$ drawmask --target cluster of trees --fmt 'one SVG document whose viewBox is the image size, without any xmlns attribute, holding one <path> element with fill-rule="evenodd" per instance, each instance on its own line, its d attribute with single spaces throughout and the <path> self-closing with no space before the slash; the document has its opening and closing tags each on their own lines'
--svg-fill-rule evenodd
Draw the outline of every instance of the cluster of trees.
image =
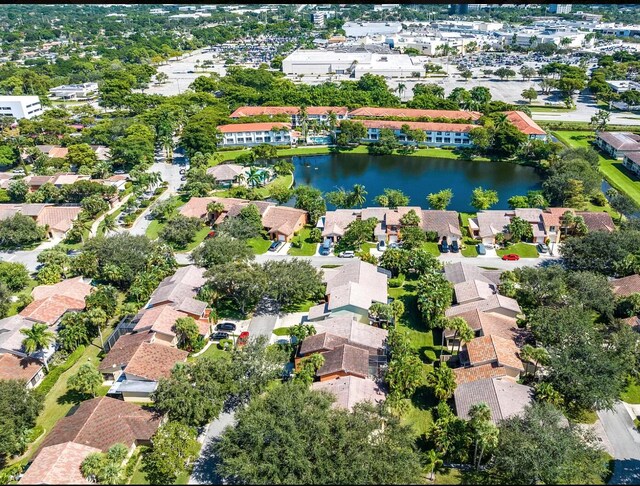
<svg viewBox="0 0 640 486">
<path fill-rule="evenodd" d="M 252 400 L 247 407 L 237 411 L 237 424 L 226 430 L 213 451 L 220 462 L 216 472 L 224 479 L 256 484 L 277 483 L 321 483 L 325 484 L 384 483 L 413 484 L 419 482 L 422 470 L 420 456 L 415 448 L 410 430 L 383 410 L 364 405 L 357 405 L 352 412 L 332 408 L 333 397 L 327 393 L 315 392 L 294 381 L 280 386 Z"/>
<path fill-rule="evenodd" d="M 605 275 L 589 270 L 575 271 L 555 265 L 543 268 L 527 267 L 504 273 L 501 277 L 501 291 L 506 295 L 516 298 L 527 315 L 526 326 L 533 334 L 537 344 L 547 352 L 527 353 L 537 365 L 545 365 L 546 372 L 541 380 L 548 384 L 544 395 L 557 405 L 561 404 L 571 410 L 599 409 L 611 407 L 626 385 L 626 376 L 637 373 L 637 337 L 630 327 L 616 318 L 617 302 Z"/>
<path fill-rule="evenodd" d="M 481 117 L 479 121 L 480 126 L 473 128 L 469 133 L 471 141 L 474 145 L 474 148 L 467 149 L 473 154 L 494 156 L 500 158 L 507 158 L 512 157 L 517 154 L 520 150 L 528 141 L 527 137 L 510 122 L 505 113 L 499 112 L 494 112 Z"/>
<path fill-rule="evenodd" d="M 591 198 L 600 193 L 602 178 L 598 168 L 599 162 L 598 154 L 592 148 L 578 148 L 576 149 L 566 149 L 559 153 L 557 157 L 550 158 L 543 185 L 543 193 L 547 200 L 554 206 L 566 206 L 578 209 L 584 209 Z"/>
<path fill-rule="evenodd" d="M 14 249 L 32 245 L 41 242 L 46 236 L 46 227 L 38 226 L 33 218 L 17 213 L 12 217 L 4 219 L 0 221 L 0 248 L 5 248 Z"/>
<path fill-rule="evenodd" d="M 8 262 L 0 262 L 0 319 L 6 316 L 12 303 L 12 295 L 25 289 L 28 285 L 31 279 L 28 271 L 24 264 Z M 27 303 L 22 294 L 18 302 L 19 308 L 23 308 Z"/>
<path fill-rule="evenodd" d="M 388 339 L 389 356 L 390 360 L 384 378 L 389 387 L 389 394 L 387 398 L 388 403 L 392 405 L 398 405 L 401 400 L 412 397 L 417 388 L 423 383 L 423 364 L 413 347 L 407 333 L 396 328 L 392 328 L 389 332 Z"/>
<path fill-rule="evenodd" d="M 4 466 L 7 460 L 12 456 L 23 453 L 27 446 L 31 430 L 35 427 L 37 418 L 43 407 L 43 401 L 37 390 L 26 389 L 24 381 L 14 380 L 0 380 L 0 466 Z"/>
</svg>

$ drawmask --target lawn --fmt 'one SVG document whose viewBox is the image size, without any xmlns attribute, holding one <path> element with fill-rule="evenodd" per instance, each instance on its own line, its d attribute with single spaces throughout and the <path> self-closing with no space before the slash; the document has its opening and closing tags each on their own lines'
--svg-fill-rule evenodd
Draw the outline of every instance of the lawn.
<svg viewBox="0 0 640 486">
<path fill-rule="evenodd" d="M 152 220 L 146 230 L 145 234 L 150 240 L 154 240 L 158 238 L 161 230 L 165 226 L 166 222 L 161 222 L 158 220 Z"/>
<path fill-rule="evenodd" d="M 512 245 L 510 245 L 503 249 L 496 250 L 497 255 L 501 257 L 507 254 L 516 254 L 523 258 L 537 258 L 539 255 L 535 245 L 520 242 Z"/>
<path fill-rule="evenodd" d="M 26 297 L 31 295 L 33 288 L 39 284 L 36 280 L 30 278 L 28 282 L 27 287 L 15 296 L 20 297 L 22 294 Z M 8 309 L 7 313 L 5 317 L 13 316 L 19 312 L 18 308 L 19 300 L 15 302 L 12 302 Z"/>
<path fill-rule="evenodd" d="M 529 107 L 532 113 L 539 112 L 558 112 L 558 113 L 575 111 L 575 108 L 558 107 L 550 106 L 540 106 L 530 105 Z"/>
<path fill-rule="evenodd" d="M 640 404 L 640 384 L 634 380 L 633 382 L 629 384 L 621 394 L 621 400 L 628 403 L 633 404 Z"/>
<path fill-rule="evenodd" d="M 262 199 L 266 199 L 270 197 L 271 193 L 271 190 L 277 186 L 284 186 L 289 189 L 293 184 L 293 174 L 288 174 L 283 176 L 279 176 L 271 182 L 266 185 L 267 186 L 256 188 L 257 195 L 258 193 Z M 217 197 L 230 197 L 234 194 L 231 189 L 224 189 L 222 190 L 214 191 L 213 195 Z"/>
<path fill-rule="evenodd" d="M 313 226 L 307 225 L 302 229 L 294 239 L 294 241 L 297 240 L 301 241 L 302 245 L 300 248 L 295 248 L 291 246 L 288 252 L 289 255 L 298 256 L 311 256 L 315 255 L 317 248 L 317 243 L 313 242 L 310 238 L 310 233 Z"/>
<path fill-rule="evenodd" d="M 215 360 L 222 359 L 226 359 L 230 358 L 230 353 L 219 348 L 217 343 L 212 343 L 205 352 L 197 356 L 192 356 L 188 358 L 188 361 L 200 360 L 206 358 Z"/>
<path fill-rule="evenodd" d="M 204 227 L 197 232 L 193 241 L 188 244 L 185 248 L 177 251 L 179 253 L 183 253 L 192 251 L 194 249 L 202 243 L 211 230 L 211 229 L 208 225 L 204 225 Z"/>
<path fill-rule="evenodd" d="M 51 390 L 44 399 L 44 407 L 35 424 L 44 428 L 47 435 L 58 421 L 67 415 L 72 408 L 87 397 L 79 397 L 77 393 L 71 392 L 67 390 L 67 383 L 70 377 L 76 373 L 81 365 L 89 362 L 98 367 L 100 361 L 98 357 L 102 350 L 100 347 L 100 338 L 98 337 L 88 346 L 83 354 L 71 368 L 62 374 Z M 32 443 L 25 454 L 21 457 L 29 461 L 46 435 L 43 435 L 40 439 Z M 112 327 L 102 332 L 105 337 L 111 333 Z M 104 387 L 100 391 L 104 394 L 109 390 Z"/>
<path fill-rule="evenodd" d="M 405 309 L 404 313 L 397 323 L 398 328 L 402 329 L 407 331 L 413 347 L 417 352 L 422 361 L 429 365 L 438 358 L 441 346 L 434 345 L 434 331 L 428 330 L 422 320 L 417 307 L 416 284 L 418 280 L 406 280 L 401 288 L 389 288 L 388 292 L 390 297 L 397 299 L 403 302 Z M 437 342 L 441 339 L 439 330 L 435 330 Z"/>
<path fill-rule="evenodd" d="M 376 249 L 377 247 L 377 243 L 370 242 L 366 242 L 362 244 L 360 250 L 365 253 L 370 253 L 371 248 L 372 249 Z"/>
<path fill-rule="evenodd" d="M 425 242 L 422 246 L 421 248 L 428 253 L 429 253 L 435 256 L 439 256 L 440 255 L 440 251 L 438 247 L 438 244 L 434 242 Z"/>
<path fill-rule="evenodd" d="M 463 244 L 461 248 L 461 254 L 465 257 L 477 257 L 478 255 L 477 249 L 476 245 L 480 242 L 470 237 L 465 237 L 463 240 Z"/>
<path fill-rule="evenodd" d="M 604 156 L 599 151 L 600 169 L 605 178 L 613 187 L 626 194 L 640 204 L 640 180 L 623 166 L 621 161 Z M 592 132 L 582 131 L 563 131 L 559 130 L 552 133 L 556 138 L 567 146 L 589 148 L 595 137 Z"/>
<path fill-rule="evenodd" d="M 474 218 L 476 215 L 476 213 L 472 213 L 460 212 L 459 214 L 461 225 L 461 229 L 466 228 L 468 228 L 468 222 L 470 218 Z"/>
<path fill-rule="evenodd" d="M 281 327 L 273 330 L 273 334 L 274 334 L 277 336 L 289 336 L 291 331 L 289 327 Z"/>
<path fill-rule="evenodd" d="M 272 243 L 272 241 L 262 237 L 258 237 L 247 240 L 247 243 L 252 249 L 256 255 L 266 253 Z"/>
</svg>

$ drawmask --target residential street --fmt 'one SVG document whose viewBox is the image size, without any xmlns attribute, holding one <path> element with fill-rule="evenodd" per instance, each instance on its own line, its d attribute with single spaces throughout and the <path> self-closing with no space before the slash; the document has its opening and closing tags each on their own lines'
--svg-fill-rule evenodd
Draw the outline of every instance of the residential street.
<svg viewBox="0 0 640 486">
<path fill-rule="evenodd" d="M 635 427 L 630 415 L 625 406 L 622 402 L 618 402 L 612 411 L 598 411 L 598 415 L 602 423 L 615 452 L 615 460 L 614 473 L 609 484 L 640 484 L 640 434 Z"/>
<path fill-rule="evenodd" d="M 199 440 L 203 443 L 199 458 L 196 462 L 188 484 L 222 484 L 215 471 L 216 463 L 215 457 L 212 451 L 212 447 L 215 442 L 219 438 L 226 427 L 234 424 L 236 414 L 232 411 L 228 413 L 221 413 L 218 418 L 209 424 L 207 430 Z"/>
<path fill-rule="evenodd" d="M 44 250 L 55 246 L 62 240 L 58 239 L 53 239 L 43 243 L 33 250 L 19 251 L 10 251 L 0 252 L 0 261 L 3 261 L 17 263 L 23 263 L 30 272 L 35 272 L 38 265 L 37 259 L 40 253 Z"/>
</svg>

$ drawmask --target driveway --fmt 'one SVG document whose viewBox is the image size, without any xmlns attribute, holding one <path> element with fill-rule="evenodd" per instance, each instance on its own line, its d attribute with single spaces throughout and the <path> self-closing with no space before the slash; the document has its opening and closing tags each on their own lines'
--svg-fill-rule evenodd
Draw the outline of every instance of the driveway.
<svg viewBox="0 0 640 486">
<path fill-rule="evenodd" d="M 274 329 L 278 320 L 278 314 L 273 314 L 269 313 L 269 314 L 254 315 L 250 322 L 248 329 L 250 338 L 261 336 L 265 336 L 270 342 L 273 330 Z"/>
<path fill-rule="evenodd" d="M 193 471 L 189 479 L 188 484 L 196 485 L 201 484 L 223 484 L 221 480 L 216 473 L 216 467 L 217 461 L 213 451 L 213 447 L 226 427 L 234 424 L 235 420 L 235 411 L 221 413 L 219 417 L 208 425 L 206 432 L 197 439 L 203 443 L 200 453 L 200 456 L 195 463 Z"/>
<path fill-rule="evenodd" d="M 54 247 L 63 240 L 55 238 L 41 244 L 36 248 L 32 250 L 21 250 L 0 252 L 0 261 L 17 263 L 21 263 L 25 265 L 29 272 L 34 273 L 38 265 L 37 259 L 39 255 L 43 250 Z"/>
<path fill-rule="evenodd" d="M 630 415 L 625 406 L 622 402 L 618 402 L 615 406 L 613 410 L 598 411 L 598 415 L 602 423 L 608 437 L 613 447 L 615 460 L 614 473 L 609 484 L 640 484 L 640 434 L 636 429 Z"/>
</svg>

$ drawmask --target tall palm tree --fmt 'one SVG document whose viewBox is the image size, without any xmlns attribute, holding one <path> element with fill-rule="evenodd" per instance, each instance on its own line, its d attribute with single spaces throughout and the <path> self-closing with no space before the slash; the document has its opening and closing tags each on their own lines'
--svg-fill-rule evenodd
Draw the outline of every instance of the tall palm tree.
<svg viewBox="0 0 640 486">
<path fill-rule="evenodd" d="M 447 400 L 452 397 L 456 387 L 455 374 L 452 369 L 448 367 L 446 363 L 442 363 L 440 367 L 436 368 L 429 373 L 426 378 L 426 384 L 433 389 L 435 396 L 440 400 Z"/>
<path fill-rule="evenodd" d="M 403 93 L 406 91 L 406 85 L 403 83 L 399 83 L 396 89 L 396 90 L 398 93 L 400 98 L 402 98 Z"/>
<path fill-rule="evenodd" d="M 460 352 L 461 345 L 464 341 L 465 345 L 475 338 L 475 333 L 471 327 L 465 322 L 465 325 L 461 326 L 458 332 L 458 356 Z"/>
<path fill-rule="evenodd" d="M 428 451 L 426 457 L 427 467 L 429 470 L 430 480 L 434 481 L 435 472 L 442 467 L 443 463 L 441 456 L 434 448 Z"/>
<path fill-rule="evenodd" d="M 337 127 L 338 121 L 337 116 L 333 111 L 329 111 L 328 116 L 328 121 L 329 129 L 333 131 Z"/>
<path fill-rule="evenodd" d="M 472 406 L 469 412 L 470 420 L 470 424 L 473 430 L 475 438 L 474 455 L 474 466 L 479 469 L 484 452 L 487 446 L 494 448 L 497 444 L 499 430 L 491 421 L 491 411 L 486 403 L 481 402 Z M 482 447 L 478 456 L 478 446 Z"/>
<path fill-rule="evenodd" d="M 259 185 L 261 181 L 262 176 L 260 171 L 254 166 L 251 166 L 247 174 L 247 181 L 250 186 L 255 187 Z"/>
<path fill-rule="evenodd" d="M 507 115 L 504 113 L 496 113 L 494 117 L 494 125 L 496 129 L 501 129 L 505 127 L 509 121 Z"/>
<path fill-rule="evenodd" d="M 31 354 L 38 351 L 46 349 L 55 341 L 55 335 L 46 324 L 36 323 L 31 328 L 21 329 L 20 331 L 25 337 L 22 342 L 22 345 L 26 354 Z M 42 361 L 48 373 L 48 365 L 45 357 Z"/>
<path fill-rule="evenodd" d="M 360 207 L 364 204 L 366 200 L 366 195 L 369 193 L 365 190 L 365 186 L 360 184 L 354 184 L 351 195 L 352 202 L 354 206 Z"/>
<path fill-rule="evenodd" d="M 113 214 L 107 214 L 104 219 L 103 222 L 103 226 L 104 234 L 105 236 L 109 234 L 111 232 L 115 232 L 117 227 L 116 218 L 117 217 Z"/>
<path fill-rule="evenodd" d="M 520 354 L 522 359 L 526 361 L 534 363 L 534 370 L 532 375 L 535 380 L 539 365 L 545 365 L 548 361 L 549 355 L 546 349 L 539 347 L 535 347 L 527 344 L 522 347 Z"/>
</svg>

